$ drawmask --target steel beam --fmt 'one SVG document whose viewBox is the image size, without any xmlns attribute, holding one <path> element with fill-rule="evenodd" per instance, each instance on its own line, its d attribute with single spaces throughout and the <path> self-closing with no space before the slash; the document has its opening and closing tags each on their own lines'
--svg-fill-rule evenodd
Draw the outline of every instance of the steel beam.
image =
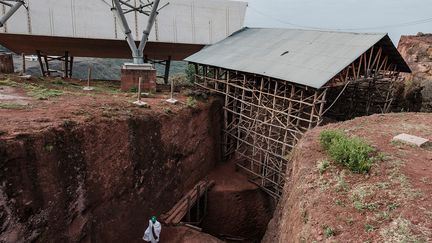
<svg viewBox="0 0 432 243">
<path fill-rule="evenodd" d="M 144 64 L 144 56 L 143 52 L 148 40 L 149 35 L 154 24 L 157 14 L 157 10 L 160 0 L 156 0 L 153 2 L 153 6 L 149 16 L 149 19 L 146 28 L 143 32 L 143 35 L 140 43 L 138 47 L 136 45 L 130 28 L 121 5 L 122 2 L 119 0 L 113 0 L 113 8 L 111 9 L 119 20 L 121 24 L 122 30 L 126 36 L 126 40 L 132 52 L 133 63 L 138 64 Z"/>
<path fill-rule="evenodd" d="M 17 0 L 12 2 L 17 2 L 12 6 L 11 7 L 8 12 L 6 12 L 4 16 L 0 17 L 0 27 L 3 27 L 11 16 L 23 5 L 24 5 L 24 1 Z M 4 2 L 0 2 L 7 5 L 9 5 Z"/>
<path fill-rule="evenodd" d="M 122 30 L 126 37 L 126 40 L 132 52 L 133 59 L 134 63 L 139 64 L 143 63 L 142 59 L 142 55 L 141 54 L 141 59 L 132 34 L 132 32 L 129 26 L 120 4 L 119 0 L 113 0 L 114 7 L 111 9 L 116 16 L 120 21 Z"/>
<path fill-rule="evenodd" d="M 149 17 L 146 29 L 143 32 L 143 34 L 138 50 L 142 54 L 144 49 L 146 44 L 147 44 L 149 35 L 154 24 L 156 16 L 157 16 L 157 10 L 160 0 L 155 0 Z"/>
</svg>

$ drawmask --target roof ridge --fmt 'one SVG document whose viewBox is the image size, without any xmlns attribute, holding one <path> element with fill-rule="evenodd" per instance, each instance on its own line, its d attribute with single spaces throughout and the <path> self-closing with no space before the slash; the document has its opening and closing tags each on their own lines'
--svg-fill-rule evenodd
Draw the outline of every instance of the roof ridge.
<svg viewBox="0 0 432 243">
<path fill-rule="evenodd" d="M 369 35 L 388 35 L 388 33 L 386 32 L 352 32 L 348 31 L 328 30 L 320 30 L 295 28 L 282 28 L 262 27 L 251 27 L 245 26 L 242 30 L 247 29 L 251 29 L 251 30 L 255 29 L 268 30 L 292 30 L 303 31 L 318 32 L 333 33 L 350 34 Z"/>
</svg>

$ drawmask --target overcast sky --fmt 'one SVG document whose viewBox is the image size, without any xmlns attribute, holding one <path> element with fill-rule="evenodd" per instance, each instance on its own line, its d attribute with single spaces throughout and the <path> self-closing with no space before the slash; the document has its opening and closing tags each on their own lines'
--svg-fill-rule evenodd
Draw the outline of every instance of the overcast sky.
<svg viewBox="0 0 432 243">
<path fill-rule="evenodd" d="M 382 32 L 389 33 L 393 41 L 397 43 L 401 35 L 414 35 L 419 32 L 432 33 L 432 0 L 246 0 L 249 4 L 246 16 L 245 25 L 251 27 L 269 27 L 296 28 L 309 27 L 327 29 L 338 29 L 342 31 L 357 32 Z"/>
</svg>

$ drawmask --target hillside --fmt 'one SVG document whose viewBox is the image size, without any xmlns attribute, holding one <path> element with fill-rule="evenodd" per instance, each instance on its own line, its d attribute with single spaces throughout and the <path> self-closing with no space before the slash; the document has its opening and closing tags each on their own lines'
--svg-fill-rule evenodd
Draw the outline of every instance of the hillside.
<svg viewBox="0 0 432 243">
<path fill-rule="evenodd" d="M 74 62 L 73 71 L 73 78 L 80 79 L 87 79 L 88 71 L 88 66 L 91 65 L 93 69 L 92 74 L 93 79 L 104 80 L 120 80 L 120 70 L 122 65 L 126 62 L 130 62 L 130 60 L 124 59 L 113 59 L 91 58 L 75 58 Z M 185 75 L 185 71 L 188 63 L 181 61 L 173 61 L 171 64 L 170 73 L 171 77 L 181 75 Z M 27 61 L 27 73 L 36 76 L 40 76 L 40 67 L 38 61 Z M 15 55 L 14 60 L 15 70 L 21 70 L 21 57 Z M 162 75 L 164 71 L 164 66 L 157 64 L 156 68 L 158 72 L 158 75 Z M 59 63 L 55 63 L 50 67 L 53 69 L 60 69 L 62 63 L 58 62 Z"/>
<path fill-rule="evenodd" d="M 391 142 L 392 137 L 403 132 L 432 139 L 431 114 L 411 113 L 401 113 L 357 118 L 347 122 L 329 125 L 309 131 L 299 143 L 292 156 L 290 172 L 284 190 L 284 195 L 268 227 L 264 242 L 314 242 L 318 241 L 333 242 L 432 242 L 432 166 L 432 148 L 422 148 Z M 356 174 L 332 161 L 320 145 L 319 136 L 322 130 L 339 129 L 351 136 L 362 138 L 375 149 L 377 158 L 368 174 Z M 323 166 L 324 161 L 328 161 L 327 166 Z"/>
</svg>

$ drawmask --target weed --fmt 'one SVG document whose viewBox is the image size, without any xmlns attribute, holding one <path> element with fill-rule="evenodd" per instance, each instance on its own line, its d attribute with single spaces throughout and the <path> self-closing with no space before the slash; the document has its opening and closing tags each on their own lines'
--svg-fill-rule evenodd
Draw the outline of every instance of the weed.
<svg viewBox="0 0 432 243">
<path fill-rule="evenodd" d="M 344 178 L 344 174 L 342 172 L 341 174 L 337 176 L 336 192 L 337 191 L 339 192 L 344 191 L 348 191 L 349 189 L 349 187 Z"/>
<path fill-rule="evenodd" d="M 415 236 L 413 236 L 411 226 L 412 228 L 412 223 L 408 220 L 407 220 L 400 217 L 395 220 L 388 226 L 382 229 L 380 233 L 384 238 L 385 242 L 418 242 L 418 238 L 417 240 Z"/>
<path fill-rule="evenodd" d="M 380 212 L 376 214 L 375 215 L 375 221 L 381 222 L 381 221 L 390 219 L 391 215 L 389 211 L 385 210 L 385 211 Z"/>
<path fill-rule="evenodd" d="M 374 226 L 369 224 L 365 224 L 365 228 L 366 232 L 371 232 L 375 230 L 375 227 Z"/>
<path fill-rule="evenodd" d="M 191 96 L 187 98 L 186 105 L 189 108 L 196 108 L 197 104 L 197 100 L 193 97 L 191 97 Z"/>
<path fill-rule="evenodd" d="M 335 230 L 329 226 L 325 225 L 322 226 L 322 227 L 324 231 L 324 235 L 328 238 L 336 235 Z"/>
<path fill-rule="evenodd" d="M 381 189 L 385 189 L 384 190 L 389 188 L 390 186 L 391 185 L 387 182 L 380 182 L 376 184 L 377 188 Z"/>
<path fill-rule="evenodd" d="M 405 143 L 401 141 L 397 140 L 393 140 L 392 139 L 391 144 L 394 146 L 400 149 L 401 148 L 404 146 L 408 146 L 416 148 L 416 146 L 411 144 Z"/>
<path fill-rule="evenodd" d="M 4 86 L 17 87 L 18 85 L 19 84 L 9 79 L 5 79 L 7 80 L 0 80 L 0 86 Z"/>
<path fill-rule="evenodd" d="M 347 136 L 339 131 L 330 130 L 326 130 L 320 133 L 320 141 L 321 145 L 328 153 L 333 160 L 339 163 L 348 167 L 352 171 L 356 173 L 364 173 L 369 171 L 372 165 L 373 159 L 369 156 L 375 150 L 361 139 L 357 138 L 351 138 Z"/>
<path fill-rule="evenodd" d="M 373 194 L 374 192 L 372 187 L 368 186 L 361 186 L 357 188 L 356 188 L 352 191 L 351 198 L 352 199 L 354 208 L 355 208 L 360 211 L 366 210 L 375 210 L 377 207 L 376 203 L 370 203 L 366 202 L 366 197 Z"/>
<path fill-rule="evenodd" d="M 386 154 L 381 152 L 377 154 L 373 159 L 376 161 L 381 161 L 383 162 L 389 159 L 391 157 Z"/>
<path fill-rule="evenodd" d="M 318 169 L 321 176 L 324 173 L 329 166 L 329 161 L 327 160 L 323 160 L 319 162 L 317 166 Z"/>
<path fill-rule="evenodd" d="M 51 83 L 55 85 L 64 85 L 68 83 L 66 83 L 60 78 L 55 78 L 57 79 L 54 79 Z"/>
<path fill-rule="evenodd" d="M 26 90 L 28 95 L 35 98 L 39 100 L 46 100 L 52 97 L 62 96 L 63 92 L 64 91 L 45 88 L 38 86 L 30 84 L 26 84 L 24 87 Z"/>
<path fill-rule="evenodd" d="M 0 109 L 12 109 L 17 110 L 26 109 L 27 107 L 27 105 L 23 105 L 14 103 L 0 103 Z"/>
<path fill-rule="evenodd" d="M 335 199 L 335 204 L 339 206 L 345 206 L 341 200 L 337 199 L 336 201 Z"/>
<path fill-rule="evenodd" d="M 130 88 L 129 91 L 129 92 L 134 93 L 138 92 L 138 87 L 136 86 L 134 86 Z"/>
<path fill-rule="evenodd" d="M 390 203 L 387 207 L 389 211 L 395 210 L 395 209 L 399 207 L 399 204 L 395 203 Z"/>
</svg>

